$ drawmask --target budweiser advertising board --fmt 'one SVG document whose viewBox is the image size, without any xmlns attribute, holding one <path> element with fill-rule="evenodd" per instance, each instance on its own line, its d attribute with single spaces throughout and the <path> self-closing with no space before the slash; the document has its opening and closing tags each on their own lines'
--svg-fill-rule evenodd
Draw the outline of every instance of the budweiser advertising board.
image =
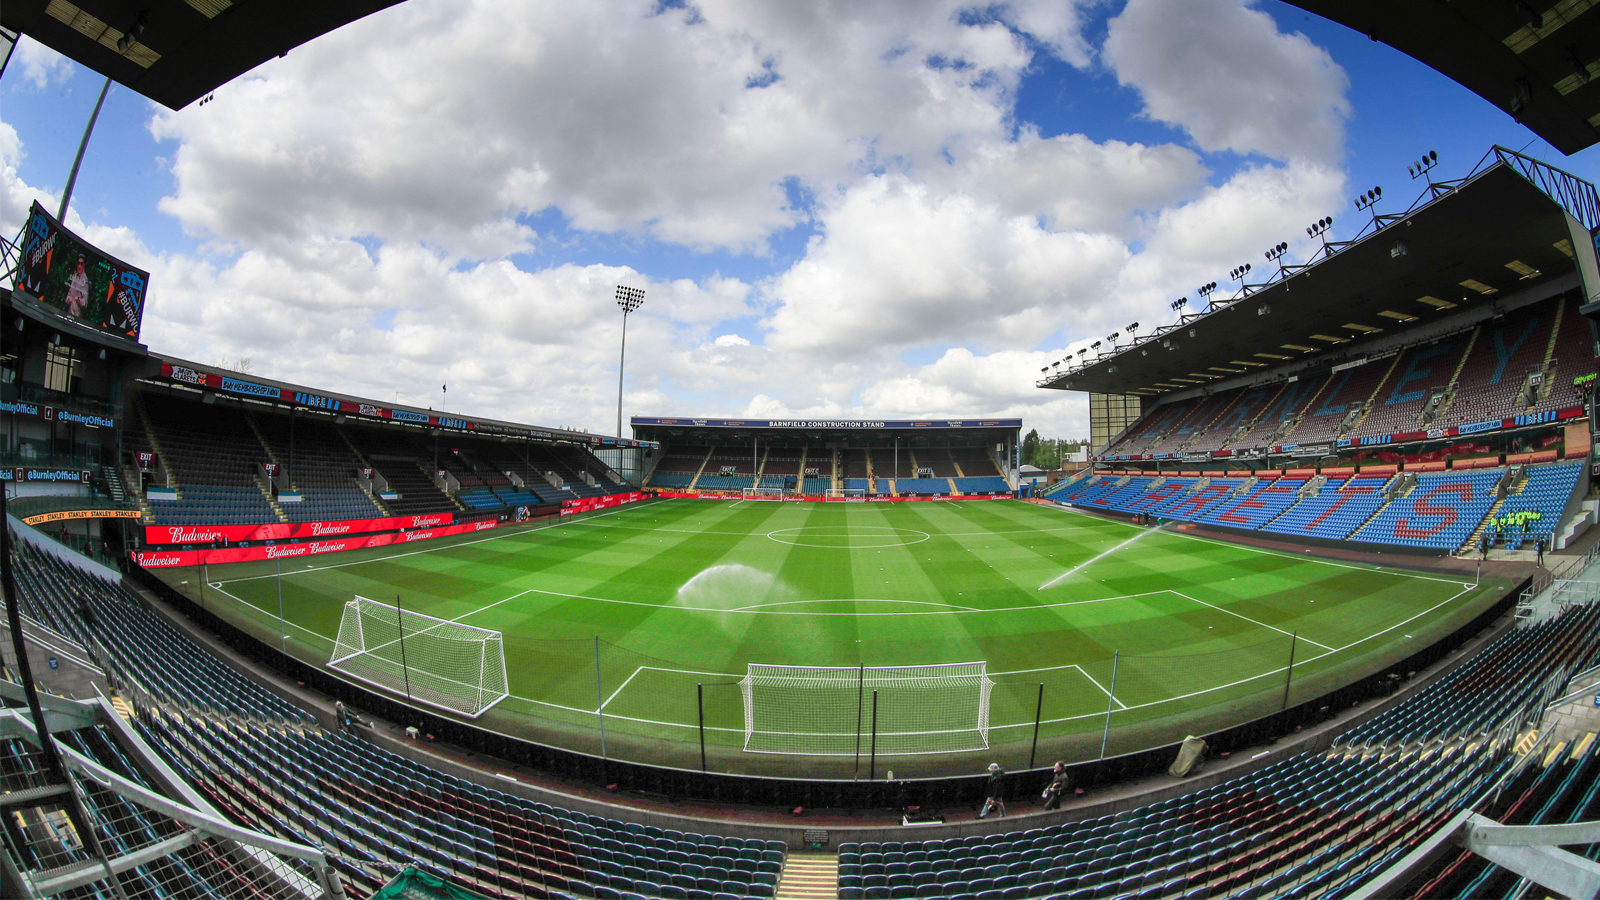
<svg viewBox="0 0 1600 900">
<path fill-rule="evenodd" d="M 496 520 L 446 526 L 407 532 L 399 532 L 311 541 L 305 543 L 208 550 L 178 550 L 133 552 L 134 561 L 144 568 L 174 567 L 217 564 L 290 558 L 407 543 L 460 534 L 491 530 L 499 526 Z"/>
<path fill-rule="evenodd" d="M 341 536 L 411 528 L 429 528 L 454 524 L 454 514 L 447 512 L 433 514 L 300 523 L 271 523 L 255 525 L 212 525 L 146 526 L 146 543 L 152 545 L 211 543 L 219 541 L 252 541 Z"/>
</svg>

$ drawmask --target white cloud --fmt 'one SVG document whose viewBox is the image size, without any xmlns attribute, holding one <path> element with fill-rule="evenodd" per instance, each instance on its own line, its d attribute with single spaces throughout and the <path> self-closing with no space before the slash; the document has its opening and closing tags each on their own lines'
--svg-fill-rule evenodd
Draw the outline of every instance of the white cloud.
<svg viewBox="0 0 1600 900">
<path fill-rule="evenodd" d="M 74 71 L 71 61 L 54 50 L 23 34 L 18 40 L 13 51 L 14 55 L 9 65 L 19 65 L 22 77 L 38 89 L 46 88 L 52 81 L 63 82 L 70 79 Z"/>
<path fill-rule="evenodd" d="M 789 202 L 786 183 L 829 192 L 871 166 L 935 160 L 954 143 L 1007 134 L 1010 93 L 1032 56 L 1002 22 L 963 22 L 960 0 L 823 6 L 774 0 L 762 3 L 709 0 L 686 12 L 636 0 L 605 4 L 456 2 L 412 0 L 323 37 L 219 90 L 214 103 L 155 116 L 153 134 L 180 142 L 174 165 L 178 189 L 161 207 L 194 231 L 258 243 L 320 233 L 428 242 L 454 253 L 485 258 L 525 248 L 537 239 L 520 218 L 554 207 L 580 229 L 639 232 L 693 248 L 759 249 L 769 234 L 805 219 Z M 1074 47 L 1075 17 L 1046 16 L 1026 4 L 1018 17 L 1048 31 L 1051 46 Z"/>
<path fill-rule="evenodd" d="M 1229 150 L 1243 154 L 1259 153 L 1278 159 L 1301 157 L 1334 162 L 1343 155 L 1344 123 L 1350 113 L 1345 72 L 1327 52 L 1300 33 L 1282 34 L 1271 17 L 1236 0 L 1130 0 L 1124 10 L 1110 22 L 1102 56 L 1123 84 L 1140 90 L 1148 116 L 1184 128 L 1205 151 Z"/>
<path fill-rule="evenodd" d="M 1110 236 L 1085 232 L 1052 232 L 1042 229 L 1034 216 L 1007 215 L 992 204 L 958 192 L 940 193 L 901 175 L 871 177 L 845 193 L 822 216 L 824 235 L 813 240 L 806 257 L 772 282 L 770 293 L 782 305 L 771 315 L 768 343 L 777 349 L 835 358 L 906 347 L 970 342 L 985 343 L 1028 341 L 1030 335 L 1054 330 L 1072 301 L 1108 291 L 1127 255 L 1126 247 Z"/>
<path fill-rule="evenodd" d="M 252 358 L 262 375 L 427 406 L 449 382 L 451 411 L 610 430 L 621 319 L 612 297 L 618 282 L 646 288 L 646 306 L 628 318 L 627 411 L 639 414 L 853 417 L 1018 415 L 1049 436 L 1088 433 L 1083 397 L 1035 389 L 1040 368 L 1060 358 L 1054 339 L 1079 346 L 1139 319 L 1153 327 L 1171 300 L 1321 216 L 1341 200 L 1342 72 L 1311 65 L 1299 74 L 1326 116 L 1295 123 L 1270 106 L 1259 134 L 1233 116 L 1256 85 L 1238 71 L 1213 86 L 1212 108 L 1187 108 L 1183 85 L 1127 44 L 1156 26 L 1143 0 L 1131 0 L 1103 54 L 1157 116 L 1190 128 L 1199 147 L 1286 156 L 1284 163 L 1247 165 L 1219 184 L 1195 149 L 1062 134 L 1046 137 L 1016 120 L 1015 91 L 1038 46 L 1077 67 L 1092 67 L 1096 51 L 1082 40 L 1084 1 L 1014 0 L 977 9 L 956 0 L 841 5 L 706 0 L 689 13 L 634 0 L 605 4 L 409 1 L 309 44 L 222 88 L 212 104 L 154 115 L 151 131 L 175 142 L 175 189 L 161 207 L 208 241 L 197 254 L 151 252 L 131 230 L 71 220 L 88 238 L 154 272 L 145 336 L 153 348 L 202 360 Z M 623 266 L 556 262 L 530 272 L 512 260 L 563 258 L 528 217 L 551 209 L 579 228 L 618 234 L 637 260 L 659 259 L 677 278 Z M 762 279 L 755 260 L 735 278 L 696 263 L 698 250 L 760 251 L 774 233 L 799 222 L 815 232 L 798 260 Z M 33 190 L 15 174 L 22 143 L 0 122 L 0 223 L 18 227 Z M 1243 20 L 1275 66 L 1304 39 L 1261 29 L 1262 14 L 1221 0 L 1191 0 L 1226 21 Z M 791 206 L 791 187 L 813 199 L 804 209 Z"/>
</svg>

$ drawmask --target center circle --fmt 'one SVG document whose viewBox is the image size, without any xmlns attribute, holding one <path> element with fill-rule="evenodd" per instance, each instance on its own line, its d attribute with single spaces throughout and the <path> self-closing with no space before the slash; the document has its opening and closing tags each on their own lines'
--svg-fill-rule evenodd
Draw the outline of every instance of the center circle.
<svg viewBox="0 0 1600 900">
<path fill-rule="evenodd" d="M 907 546 L 929 540 L 931 535 L 920 530 L 882 526 L 855 526 L 850 528 L 819 526 L 781 529 L 767 533 L 768 538 L 776 542 L 800 547 L 834 549 L 868 549 Z"/>
</svg>

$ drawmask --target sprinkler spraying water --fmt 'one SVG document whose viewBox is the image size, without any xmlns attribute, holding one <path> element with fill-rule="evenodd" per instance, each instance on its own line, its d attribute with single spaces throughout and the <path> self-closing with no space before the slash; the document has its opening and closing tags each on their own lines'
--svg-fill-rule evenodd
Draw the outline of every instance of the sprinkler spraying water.
<svg viewBox="0 0 1600 900">
<path fill-rule="evenodd" d="M 1042 591 L 1059 583 L 1103 558 L 1112 554 L 1138 541 L 1151 534 L 1164 529 L 1165 525 L 1155 527 L 1141 531 L 1133 537 L 1077 565 L 1041 586 L 1038 590 Z"/>
</svg>

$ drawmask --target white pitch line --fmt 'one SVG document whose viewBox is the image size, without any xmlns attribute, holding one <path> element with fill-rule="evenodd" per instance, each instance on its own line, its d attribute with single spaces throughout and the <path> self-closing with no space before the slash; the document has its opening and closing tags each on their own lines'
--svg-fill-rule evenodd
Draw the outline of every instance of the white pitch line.
<svg viewBox="0 0 1600 900">
<path fill-rule="evenodd" d="M 1114 703 L 1124 709 L 1128 709 L 1127 705 L 1118 699 L 1106 688 L 1090 675 L 1079 665 L 1073 664 L 1070 668 L 1075 668 L 1087 679 L 1104 693 Z"/>
<path fill-rule="evenodd" d="M 1317 646 L 1330 651 L 1334 649 L 1324 644 L 1254 619 L 1209 602 L 1203 601 L 1173 589 L 1171 592 L 1191 601 L 1242 619 L 1260 627 L 1266 628 L 1290 636 L 1295 636 L 1300 641 Z"/>
<path fill-rule="evenodd" d="M 650 666 L 638 666 L 633 673 L 606 698 L 602 707 L 609 706 L 616 696 L 622 692 L 640 672 L 648 670 L 669 673 L 706 676 L 721 678 L 743 678 L 743 674 L 720 673 Z"/>
<path fill-rule="evenodd" d="M 929 601 L 922 601 L 891 599 L 857 598 L 842 599 L 784 601 L 746 606 L 725 610 L 731 612 L 741 612 L 752 611 L 768 607 L 825 603 L 855 602 L 864 603 L 894 603 L 940 607 L 971 612 L 987 611 L 979 608 Z"/>
</svg>

